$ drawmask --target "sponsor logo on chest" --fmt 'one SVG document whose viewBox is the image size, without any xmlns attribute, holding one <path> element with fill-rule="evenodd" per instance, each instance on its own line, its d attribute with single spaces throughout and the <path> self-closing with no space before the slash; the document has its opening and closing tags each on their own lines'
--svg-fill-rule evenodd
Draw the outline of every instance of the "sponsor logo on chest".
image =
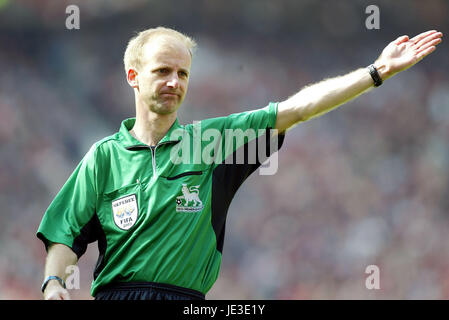
<svg viewBox="0 0 449 320">
<path fill-rule="evenodd" d="M 187 184 L 182 184 L 181 191 L 183 195 L 176 198 L 176 212 L 200 212 L 203 208 L 203 204 L 199 197 L 199 185 L 195 186 L 188 187 Z"/>
<path fill-rule="evenodd" d="M 138 216 L 138 207 L 136 195 L 132 194 L 113 201 L 112 204 L 112 209 L 114 222 L 120 229 L 124 230 L 128 230 L 136 223 Z"/>
</svg>

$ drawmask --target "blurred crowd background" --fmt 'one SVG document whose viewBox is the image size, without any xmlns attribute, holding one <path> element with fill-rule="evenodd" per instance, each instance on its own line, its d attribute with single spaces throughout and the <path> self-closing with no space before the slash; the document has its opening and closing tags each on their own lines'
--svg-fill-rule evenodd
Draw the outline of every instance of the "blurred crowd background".
<svg viewBox="0 0 449 320">
<path fill-rule="evenodd" d="M 134 116 L 134 96 L 126 81 L 122 60 L 127 41 L 137 31 L 160 25 L 175 28 L 192 36 L 199 43 L 193 62 L 189 91 L 179 114 L 180 123 L 185 123 L 266 106 L 271 101 L 281 101 L 308 84 L 371 64 L 389 42 L 404 34 L 411 36 L 435 28 L 449 35 L 449 2 L 442 0 L 365 1 L 267 0 L 224 1 L 62 0 L 0 0 L 0 248 L 0 299 L 41 299 L 40 291 L 46 254 L 42 243 L 35 235 L 43 213 L 82 157 L 94 142 L 117 131 L 123 118 Z M 389 80 L 382 86 L 321 117 L 301 124 L 288 132 L 279 156 L 279 170 L 274 176 L 252 175 L 239 190 L 229 211 L 222 266 L 218 281 L 206 296 L 210 299 L 449 299 L 449 50 L 444 38 L 437 51 L 419 64 Z M 74 299 L 90 299 L 90 285 L 98 251 L 94 242 L 79 262 L 81 289 L 69 291 Z M 66 30 L 66 7 L 72 3 L 80 7 L 80 30 Z M 375 3 L 380 9 L 380 30 L 367 30 L 365 7 Z M 380 269 L 380 290 L 369 290 L 365 287 L 366 267 L 374 264 Z"/>
</svg>

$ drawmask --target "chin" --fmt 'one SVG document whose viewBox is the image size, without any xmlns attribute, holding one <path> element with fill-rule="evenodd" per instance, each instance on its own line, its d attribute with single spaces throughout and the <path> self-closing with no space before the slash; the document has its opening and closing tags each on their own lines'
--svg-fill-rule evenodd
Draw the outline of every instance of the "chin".
<svg viewBox="0 0 449 320">
<path fill-rule="evenodd" d="M 171 114 L 177 111 L 180 105 L 179 104 L 175 104 L 169 103 L 171 104 L 157 105 L 152 107 L 151 110 L 152 111 L 155 113 L 162 115 L 166 115 Z"/>
</svg>

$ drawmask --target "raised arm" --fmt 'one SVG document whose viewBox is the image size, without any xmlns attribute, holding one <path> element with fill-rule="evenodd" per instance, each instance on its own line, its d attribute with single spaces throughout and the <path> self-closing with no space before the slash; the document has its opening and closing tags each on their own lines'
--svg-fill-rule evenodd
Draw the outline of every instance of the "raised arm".
<svg viewBox="0 0 449 320">
<path fill-rule="evenodd" d="M 323 114 L 353 99 L 373 87 L 374 83 L 367 68 L 361 68 L 346 75 L 324 80 L 320 82 L 306 87 L 291 97 L 284 101 L 279 103 L 278 108 L 276 127 L 281 132 L 300 122 L 306 121 Z M 374 63 L 374 65 L 383 81 L 404 70 L 412 66 L 418 62 L 436 49 L 436 45 L 442 41 L 442 33 L 432 30 L 418 35 L 411 39 L 407 36 L 401 36 L 386 46 L 379 57 Z"/>
</svg>

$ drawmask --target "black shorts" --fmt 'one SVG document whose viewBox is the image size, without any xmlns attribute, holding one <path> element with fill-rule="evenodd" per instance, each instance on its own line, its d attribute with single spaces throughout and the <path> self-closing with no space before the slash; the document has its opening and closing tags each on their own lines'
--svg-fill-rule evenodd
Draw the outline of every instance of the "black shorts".
<svg viewBox="0 0 449 320">
<path fill-rule="evenodd" d="M 114 283 L 100 288 L 95 296 L 95 300 L 205 300 L 205 295 L 198 291 L 168 284 L 164 284 L 151 282 L 123 282 L 121 283 Z"/>
</svg>

